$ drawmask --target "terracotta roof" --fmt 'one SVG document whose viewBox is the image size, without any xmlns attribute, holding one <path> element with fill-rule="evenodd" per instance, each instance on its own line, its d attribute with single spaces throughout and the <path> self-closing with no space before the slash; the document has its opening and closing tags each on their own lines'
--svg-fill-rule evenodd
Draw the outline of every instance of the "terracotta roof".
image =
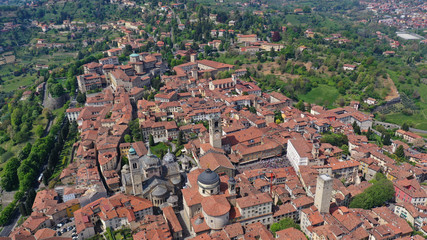
<svg viewBox="0 0 427 240">
<path fill-rule="evenodd" d="M 205 169 L 208 168 L 214 170 L 220 167 L 223 167 L 231 169 L 235 169 L 235 168 L 230 161 L 224 154 L 214 152 L 210 152 L 199 158 L 201 159 L 199 159 L 201 167 Z"/>
<path fill-rule="evenodd" d="M 226 225 L 223 230 L 227 235 L 230 238 L 234 238 L 244 234 L 242 226 L 240 223 L 234 223 L 232 224 Z"/>
<path fill-rule="evenodd" d="M 216 69 L 223 68 L 230 68 L 230 69 L 234 68 L 234 65 L 227 64 L 214 61 L 208 60 L 200 60 L 198 61 L 197 62 L 197 63 L 211 67 Z"/>
<path fill-rule="evenodd" d="M 54 237 L 56 235 L 56 231 L 52 229 L 48 228 L 44 228 L 39 230 L 34 234 L 36 235 L 34 235 L 37 240 L 45 239 L 50 237 Z"/>
<path fill-rule="evenodd" d="M 287 240 L 305 240 L 307 239 L 304 234 L 304 233 L 297 229 L 293 227 L 292 227 L 290 228 L 289 228 L 279 231 L 276 232 L 276 237 L 280 239 Z"/>
<path fill-rule="evenodd" d="M 305 195 L 303 196 L 292 200 L 292 201 L 295 206 L 295 207 L 299 208 L 300 207 L 306 206 L 310 206 L 314 204 L 314 199 Z"/>
<path fill-rule="evenodd" d="M 320 224 L 324 222 L 323 218 L 317 209 L 318 208 L 312 207 L 311 208 L 307 208 L 302 210 L 307 216 L 310 222 L 310 225 L 316 225 Z"/>
<path fill-rule="evenodd" d="M 278 211 L 274 212 L 273 216 L 276 217 L 276 216 L 280 216 L 292 213 L 297 212 L 297 209 L 290 203 L 287 203 L 280 205 Z"/>
<path fill-rule="evenodd" d="M 269 194 L 267 193 L 257 193 L 259 194 L 248 195 L 248 196 L 236 199 L 236 201 L 237 205 L 241 208 L 245 208 L 254 206 L 262 204 L 271 202 L 273 201 Z"/>
<path fill-rule="evenodd" d="M 162 209 L 163 213 L 164 216 L 170 225 L 172 230 L 172 232 L 179 232 L 183 230 L 181 225 L 172 207 L 170 206 L 168 206 Z"/>
<path fill-rule="evenodd" d="M 222 216 L 226 214 L 230 211 L 230 205 L 228 201 L 224 196 L 220 195 L 212 195 L 214 196 L 204 197 L 201 203 L 203 211 L 207 214 L 207 215 L 216 217 L 217 216 Z"/>
</svg>

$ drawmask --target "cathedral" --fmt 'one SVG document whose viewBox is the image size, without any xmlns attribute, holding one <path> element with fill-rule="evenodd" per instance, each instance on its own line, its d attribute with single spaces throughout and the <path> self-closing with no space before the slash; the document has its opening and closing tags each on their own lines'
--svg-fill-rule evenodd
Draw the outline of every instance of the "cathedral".
<svg viewBox="0 0 427 240">
<path fill-rule="evenodd" d="M 129 161 L 129 165 L 124 165 L 121 172 L 122 178 L 122 186 L 124 194 L 129 194 L 145 198 L 151 200 L 154 206 L 158 207 L 164 204 L 177 208 L 179 199 L 179 190 L 182 184 L 182 178 L 179 165 L 176 161 L 175 155 L 169 151 L 165 155 L 162 160 L 151 152 L 150 148 L 148 148 L 148 153 L 143 156 L 138 156 L 134 148 L 130 148 L 128 156 Z"/>
</svg>

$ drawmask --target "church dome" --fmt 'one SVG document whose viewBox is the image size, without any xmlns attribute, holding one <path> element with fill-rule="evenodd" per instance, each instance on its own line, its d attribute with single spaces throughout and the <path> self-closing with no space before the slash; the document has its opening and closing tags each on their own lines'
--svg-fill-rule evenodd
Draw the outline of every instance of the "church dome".
<svg viewBox="0 0 427 240">
<path fill-rule="evenodd" d="M 159 185 L 155 187 L 152 193 L 153 196 L 157 197 L 161 197 L 165 195 L 168 191 L 163 185 Z"/>
<path fill-rule="evenodd" d="M 136 155 L 136 151 L 132 146 L 129 150 L 129 155 Z"/>
<path fill-rule="evenodd" d="M 171 153 L 169 149 L 168 148 L 168 152 L 164 155 L 163 160 L 163 161 L 167 163 L 171 163 L 175 162 L 175 155 Z"/>
<path fill-rule="evenodd" d="M 219 175 L 215 172 L 208 168 L 198 176 L 198 182 L 207 185 L 212 185 L 217 184 L 220 180 Z"/>
<path fill-rule="evenodd" d="M 139 57 L 139 54 L 135 53 L 133 53 L 129 55 L 131 56 L 129 57 Z"/>
<path fill-rule="evenodd" d="M 141 161 L 143 164 L 145 168 L 153 167 L 161 165 L 160 164 L 160 160 L 156 155 L 152 154 L 152 153 L 149 147 L 147 155 L 141 157 Z"/>
</svg>

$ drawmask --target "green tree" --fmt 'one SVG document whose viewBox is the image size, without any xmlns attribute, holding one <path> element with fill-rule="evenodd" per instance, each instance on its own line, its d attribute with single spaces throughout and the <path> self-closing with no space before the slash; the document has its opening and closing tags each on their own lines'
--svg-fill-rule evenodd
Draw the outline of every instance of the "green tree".
<svg viewBox="0 0 427 240">
<path fill-rule="evenodd" d="M 64 88 L 63 88 L 62 84 L 61 84 L 57 83 L 59 84 L 54 84 L 51 89 L 51 93 L 53 97 L 58 97 L 62 96 L 65 92 Z"/>
<path fill-rule="evenodd" d="M 337 134 L 333 133 L 331 134 L 324 134 L 320 140 L 320 142 L 325 143 L 329 143 L 334 146 L 341 147 L 345 146 L 343 145 L 348 145 L 348 139 L 347 135 L 341 134 Z"/>
<path fill-rule="evenodd" d="M 22 202 L 20 202 L 18 206 L 19 210 L 21 214 L 21 215 L 26 216 L 27 214 L 26 208 L 24 203 Z"/>
<path fill-rule="evenodd" d="M 11 115 L 11 122 L 14 129 L 18 129 L 21 123 L 23 114 L 22 109 L 18 107 L 14 109 Z"/>
<path fill-rule="evenodd" d="M 406 122 L 402 124 L 404 125 L 401 126 L 401 129 L 405 131 L 409 131 L 409 126 Z"/>
<path fill-rule="evenodd" d="M 403 145 L 398 145 L 400 146 L 396 149 L 395 153 L 398 158 L 403 160 L 405 158 L 405 154 Z"/>
<path fill-rule="evenodd" d="M 389 180 L 381 173 L 377 173 L 375 176 L 373 185 L 369 187 L 362 193 L 358 195 L 352 200 L 350 204 L 350 208 L 357 208 L 370 209 L 375 207 L 382 206 L 388 201 L 392 200 L 394 196 L 395 192 L 394 190 L 393 183 Z"/>
<path fill-rule="evenodd" d="M 300 226 L 297 224 L 296 224 L 292 218 L 284 218 L 279 221 L 279 222 L 271 224 L 270 231 L 275 235 L 276 232 L 281 230 L 293 227 L 299 230 L 300 230 Z"/>
<path fill-rule="evenodd" d="M 310 13 L 311 12 L 311 8 L 308 6 L 304 6 L 303 11 L 305 13 Z"/>
<path fill-rule="evenodd" d="M 39 138 L 43 135 L 44 129 L 42 125 L 37 125 L 34 131 L 35 131 L 36 134 Z"/>
<path fill-rule="evenodd" d="M 133 120 L 129 123 L 129 128 L 132 136 L 135 142 L 136 141 L 140 141 L 142 140 L 142 136 L 141 131 L 139 127 L 139 120 L 137 119 Z"/>
<path fill-rule="evenodd" d="M 79 92 L 76 98 L 77 102 L 81 104 L 84 104 L 86 100 L 86 95 L 83 93 Z"/>
<path fill-rule="evenodd" d="M 155 146 L 154 139 L 152 135 L 150 133 L 149 138 L 149 145 L 150 147 Z"/>
<path fill-rule="evenodd" d="M 0 185 L 7 191 L 11 191 L 16 189 L 19 185 L 19 181 L 17 173 L 17 170 L 20 165 L 20 163 L 18 159 L 14 157 L 14 158 L 9 159 L 3 171 L 3 175 L 1 179 Z"/>
<path fill-rule="evenodd" d="M 273 113 L 275 114 L 274 119 L 275 117 L 275 122 L 278 124 L 284 121 L 281 111 L 277 110 Z"/>
<path fill-rule="evenodd" d="M 184 139 L 184 135 L 183 131 L 179 131 L 177 142 L 177 147 L 181 146 L 182 144 L 183 146 Z"/>
<path fill-rule="evenodd" d="M 383 133 L 382 142 L 385 146 L 386 145 L 391 145 L 391 137 L 389 133 L 385 133 L 384 135 Z"/>
<path fill-rule="evenodd" d="M 359 125 L 358 126 L 355 120 L 352 125 L 354 132 L 355 133 L 359 135 L 361 134 L 361 131 Z"/>
<path fill-rule="evenodd" d="M 296 108 L 302 111 L 305 111 L 305 106 L 303 101 L 302 100 L 298 100 L 300 101 L 295 105 Z"/>
<path fill-rule="evenodd" d="M 368 138 L 369 141 L 372 137 L 372 135 L 373 133 L 370 127 L 369 127 L 366 133 L 366 137 Z"/>
<path fill-rule="evenodd" d="M 31 151 L 32 146 L 31 143 L 27 143 L 23 149 L 21 151 L 18 156 L 18 159 L 21 161 L 27 158 Z"/>
<path fill-rule="evenodd" d="M 127 143 L 131 143 L 132 141 L 132 137 L 128 134 L 127 133 L 124 137 L 125 142 Z"/>
</svg>

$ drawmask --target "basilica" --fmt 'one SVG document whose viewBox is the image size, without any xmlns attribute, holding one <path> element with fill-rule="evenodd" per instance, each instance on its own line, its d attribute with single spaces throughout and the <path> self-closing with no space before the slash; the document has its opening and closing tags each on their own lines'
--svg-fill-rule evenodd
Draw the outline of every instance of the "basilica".
<svg viewBox="0 0 427 240">
<path fill-rule="evenodd" d="M 178 206 L 179 196 L 179 190 L 182 186 L 183 181 L 180 166 L 176 160 L 176 156 L 169 151 L 161 160 L 155 155 L 154 155 L 149 148 L 147 155 L 139 156 L 134 149 L 130 147 L 128 157 L 129 161 L 129 165 L 124 165 L 121 172 L 122 178 L 123 193 L 129 194 L 145 198 L 151 200 L 154 206 L 160 207 L 163 204 L 167 204 L 175 208 Z"/>
</svg>

